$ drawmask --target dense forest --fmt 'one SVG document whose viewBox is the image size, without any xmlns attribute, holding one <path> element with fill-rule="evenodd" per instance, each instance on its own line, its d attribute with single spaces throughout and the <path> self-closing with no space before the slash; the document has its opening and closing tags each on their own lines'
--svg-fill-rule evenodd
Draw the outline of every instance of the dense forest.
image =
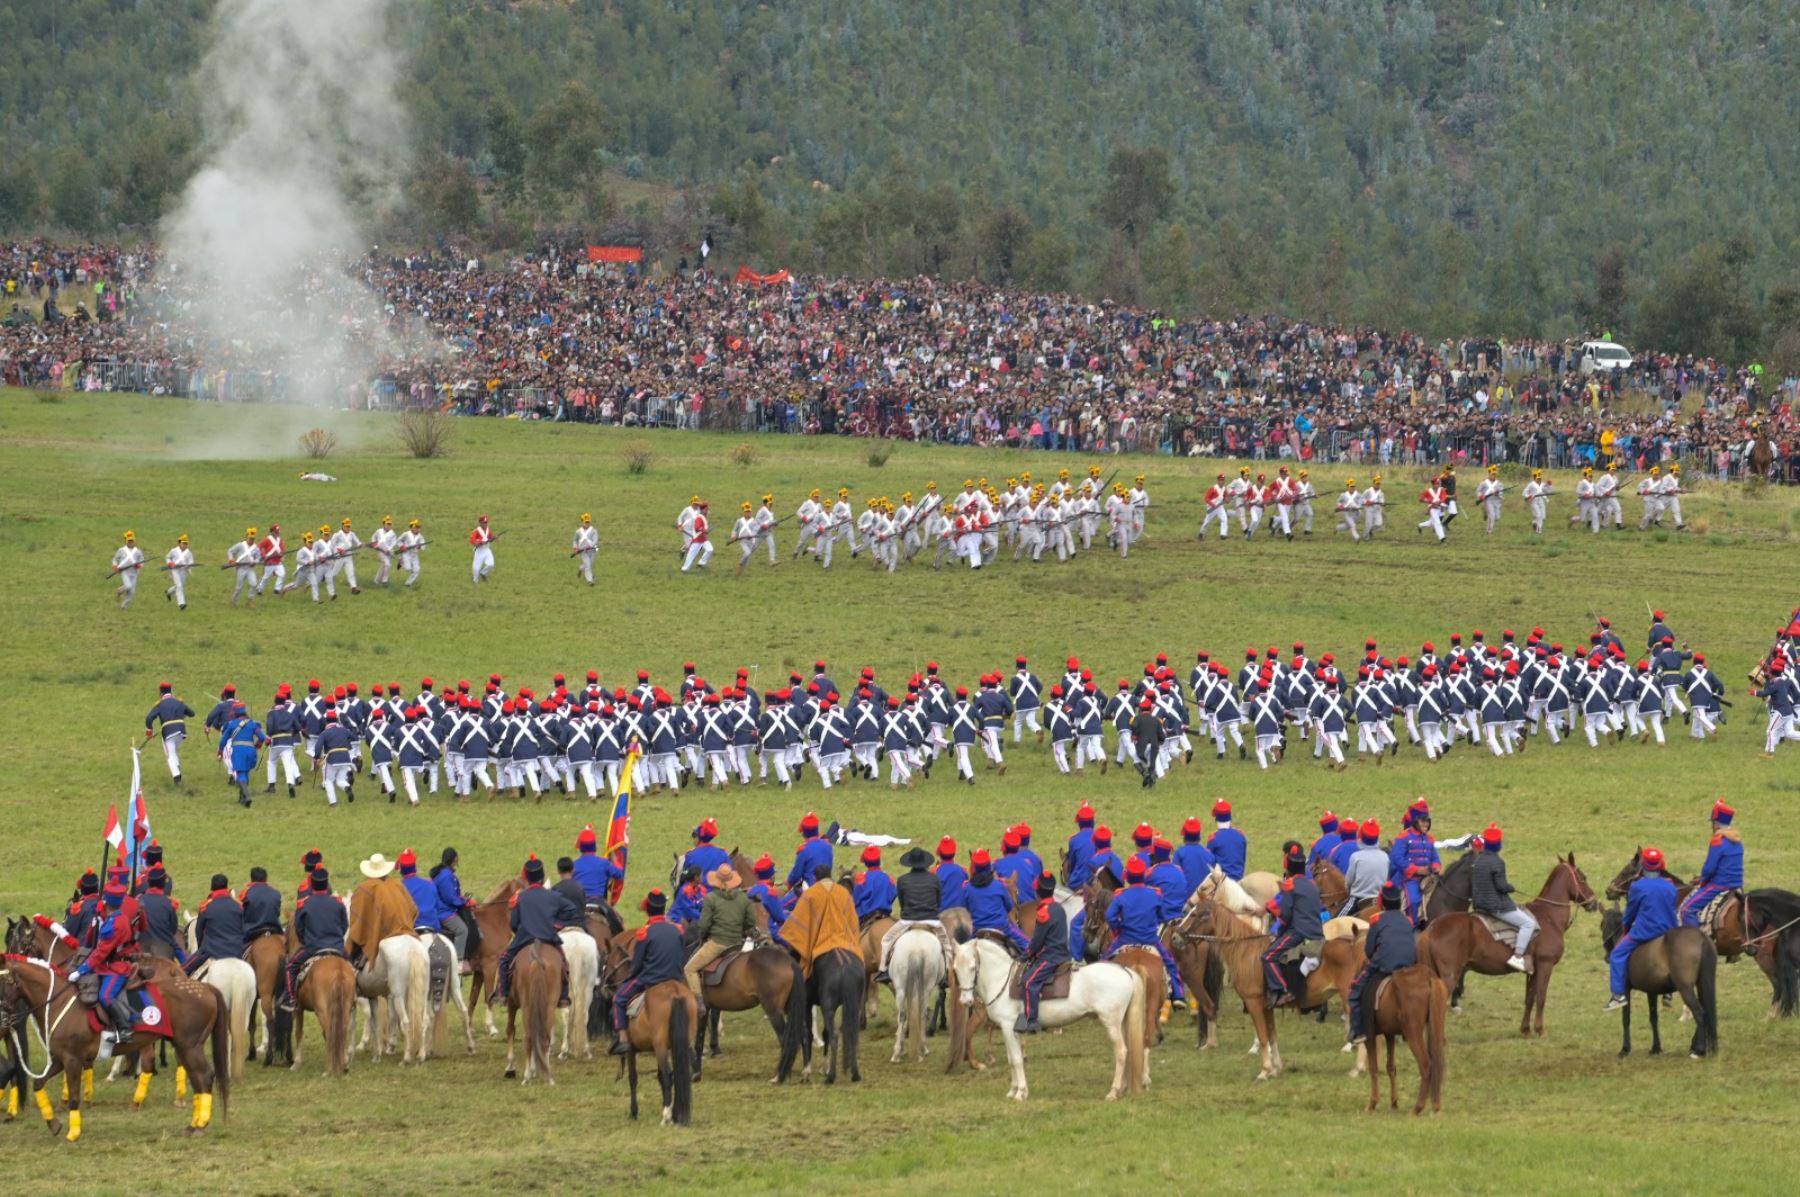
<svg viewBox="0 0 1800 1197">
<path fill-rule="evenodd" d="M 546 234 L 639 239 L 670 263 L 709 230 L 724 261 L 858 274 L 934 273 L 1112 296 L 1181 312 L 1268 309 L 1446 333 L 1479 329 L 1517 337 L 1605 329 L 1650 344 L 1732 357 L 1799 357 L 1800 32 L 1791 0 L 1184 0 L 514 0 L 406 0 L 396 6 L 414 148 L 401 188 L 370 197 L 372 229 L 394 237 L 462 236 L 498 248 Z M 0 228 L 82 235 L 149 236 L 200 153 L 194 66 L 205 47 L 211 0 L 13 0 L 1 8 Z"/>
</svg>

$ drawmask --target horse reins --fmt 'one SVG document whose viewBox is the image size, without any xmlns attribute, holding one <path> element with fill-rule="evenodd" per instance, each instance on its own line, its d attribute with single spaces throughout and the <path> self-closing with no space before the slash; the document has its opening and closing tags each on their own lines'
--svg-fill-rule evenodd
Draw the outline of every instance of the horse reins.
<svg viewBox="0 0 1800 1197">
<path fill-rule="evenodd" d="M 53 1022 L 48 1022 L 48 1007 L 56 995 L 55 984 L 58 979 L 63 979 L 49 962 L 35 957 L 17 957 L 24 962 L 42 967 L 49 975 L 50 981 L 44 1001 L 28 1009 L 24 1022 L 35 1031 L 46 1056 L 43 1071 L 34 1074 L 24 1060 L 27 1054 L 18 1029 L 9 1008 L 5 1012 L 11 1034 L 16 1038 L 20 1049 L 18 1067 L 34 1081 L 42 1081 L 49 1073 L 55 1062 L 50 1046 L 51 1040 L 63 1020 L 76 1003 L 77 995 L 72 982 L 66 990 L 67 1000 Z M 0 976 L 6 975 L 11 969 L 0 969 Z"/>
</svg>

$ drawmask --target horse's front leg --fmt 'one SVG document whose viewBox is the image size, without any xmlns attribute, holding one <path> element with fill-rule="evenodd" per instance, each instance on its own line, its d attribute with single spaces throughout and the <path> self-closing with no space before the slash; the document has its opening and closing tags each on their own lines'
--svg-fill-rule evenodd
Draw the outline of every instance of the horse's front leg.
<svg viewBox="0 0 1800 1197">
<path fill-rule="evenodd" d="M 1657 995 L 1646 995 L 1649 1009 L 1649 1017 L 1652 1031 L 1653 1043 L 1649 1053 L 1653 1056 L 1661 1053 L 1662 1049 L 1660 1041 L 1659 1013 L 1660 1003 Z"/>
<path fill-rule="evenodd" d="M 1003 1041 L 1008 1061 L 1011 1078 L 1011 1086 L 1007 1095 L 1011 1099 L 1023 1102 L 1028 1098 L 1028 1086 L 1024 1066 L 1024 1055 L 1021 1042 L 1013 1029 L 1013 1021 L 1002 1016 L 997 1022 Z M 1123 1066 L 1118 1069 L 1117 1085 L 1122 1091 L 1123 1083 Z"/>
</svg>

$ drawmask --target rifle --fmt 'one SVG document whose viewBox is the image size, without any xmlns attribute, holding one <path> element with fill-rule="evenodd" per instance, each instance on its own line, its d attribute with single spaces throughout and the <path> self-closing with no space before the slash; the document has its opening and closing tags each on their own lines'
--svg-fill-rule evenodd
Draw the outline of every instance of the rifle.
<svg viewBox="0 0 1800 1197">
<path fill-rule="evenodd" d="M 727 544 L 736 543 L 743 540 L 753 540 L 758 538 L 792 517 L 785 516 L 764 527 L 758 527 L 756 531 L 747 536 L 735 536 L 728 539 Z"/>
<path fill-rule="evenodd" d="M 220 571 L 241 568 L 255 568 L 261 564 L 260 553 L 256 558 L 249 560 L 229 561 L 219 566 Z"/>
<path fill-rule="evenodd" d="M 126 566 L 111 568 L 105 577 L 109 579 L 122 573 L 137 569 L 141 569 L 145 563 L 139 562 L 134 564 Z"/>
</svg>

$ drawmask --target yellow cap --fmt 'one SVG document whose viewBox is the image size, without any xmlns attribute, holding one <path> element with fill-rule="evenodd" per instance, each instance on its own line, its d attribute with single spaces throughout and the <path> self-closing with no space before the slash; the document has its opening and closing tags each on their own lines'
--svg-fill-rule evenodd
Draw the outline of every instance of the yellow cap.
<svg viewBox="0 0 1800 1197">
<path fill-rule="evenodd" d="M 348 517 L 346 517 L 341 520 L 342 527 L 347 528 L 351 527 L 352 520 Z"/>
<path fill-rule="evenodd" d="M 1309 471 L 1302 467 L 1298 472 L 1298 477 L 1305 478 L 1309 476 Z"/>
<path fill-rule="evenodd" d="M 926 484 L 926 489 L 931 490 L 936 490 L 936 481 L 928 480 Z"/>
<path fill-rule="evenodd" d="M 303 543 L 311 544 L 314 538 L 313 533 L 309 532 L 303 532 Z"/>
<path fill-rule="evenodd" d="M 1347 488 L 1354 487 L 1355 485 L 1355 478 L 1347 478 L 1345 484 Z"/>
<path fill-rule="evenodd" d="M 1382 482 L 1382 475 L 1378 473 L 1373 474 L 1372 483 L 1378 485 Z"/>
<path fill-rule="evenodd" d="M 415 518 L 408 521 L 408 526 L 412 528 L 418 528 L 420 525 L 420 521 Z"/>
<path fill-rule="evenodd" d="M 745 501 L 740 504 L 742 512 L 749 513 L 752 509 L 752 505 L 749 501 Z M 587 516 L 583 515 L 583 522 L 587 522 Z"/>
<path fill-rule="evenodd" d="M 1239 471 L 1241 475 L 1248 476 L 1251 472 L 1249 466 L 1245 465 L 1246 466 L 1241 466 Z"/>
<path fill-rule="evenodd" d="M 391 514 L 384 516 L 382 520 L 383 525 L 391 525 L 393 522 L 393 518 Z"/>
<path fill-rule="evenodd" d="M 1069 473 L 1068 469 L 1063 468 L 1058 471 L 1059 478 L 1067 478 Z"/>
<path fill-rule="evenodd" d="M 1490 464 L 1487 468 L 1487 472 L 1490 474 L 1497 474 L 1499 469 L 1497 465 Z"/>
<path fill-rule="evenodd" d="M 1088 472 L 1091 477 L 1097 477 L 1101 472 L 1099 465 L 1090 465 L 1088 468 Z"/>
<path fill-rule="evenodd" d="M 1680 463 L 1671 464 L 1670 471 L 1672 473 L 1679 473 L 1681 469 Z"/>
<path fill-rule="evenodd" d="M 820 489 L 814 487 L 809 493 L 809 497 L 816 499 L 820 497 L 821 493 Z"/>
<path fill-rule="evenodd" d="M 189 542 L 189 537 L 185 534 L 180 534 L 177 539 L 179 544 L 185 544 Z"/>
<path fill-rule="evenodd" d="M 580 516 L 580 521 L 583 523 L 587 523 L 591 522 L 591 514 L 587 512 L 583 512 Z"/>
<path fill-rule="evenodd" d="M 247 527 L 245 531 L 246 537 L 253 537 L 257 535 L 257 529 L 254 527 Z"/>
<path fill-rule="evenodd" d="M 1027 482 L 1031 481 L 1032 476 L 1030 471 L 1023 471 L 1020 476 L 1023 481 Z"/>
<path fill-rule="evenodd" d="M 850 493 L 848 487 L 840 487 L 837 492 L 840 497 L 846 497 Z"/>
<path fill-rule="evenodd" d="M 1140 483 L 1145 481 L 1146 476 L 1142 474 L 1135 475 L 1135 481 L 1140 482 Z"/>
<path fill-rule="evenodd" d="M 701 500 L 699 494 L 693 494 L 690 498 L 690 505 L 697 505 Z"/>
<path fill-rule="evenodd" d="M 1533 478 L 1542 478 L 1544 471 L 1540 468 L 1538 469 L 1534 469 L 1532 474 Z"/>
<path fill-rule="evenodd" d="M 975 484 L 973 479 L 965 479 L 963 486 L 967 489 L 972 489 Z"/>
<path fill-rule="evenodd" d="M 329 536 L 331 532 L 329 525 L 321 525 L 319 531 L 321 535 Z"/>
<path fill-rule="evenodd" d="M 902 494 L 902 502 L 910 502 L 913 497 L 913 492 L 909 491 L 904 491 Z"/>
<path fill-rule="evenodd" d="M 772 493 L 766 493 L 761 496 L 762 503 L 771 503 L 774 497 Z"/>
<path fill-rule="evenodd" d="M 135 533 L 131 530 L 126 530 L 123 534 L 123 539 L 129 541 L 135 539 Z"/>
</svg>

